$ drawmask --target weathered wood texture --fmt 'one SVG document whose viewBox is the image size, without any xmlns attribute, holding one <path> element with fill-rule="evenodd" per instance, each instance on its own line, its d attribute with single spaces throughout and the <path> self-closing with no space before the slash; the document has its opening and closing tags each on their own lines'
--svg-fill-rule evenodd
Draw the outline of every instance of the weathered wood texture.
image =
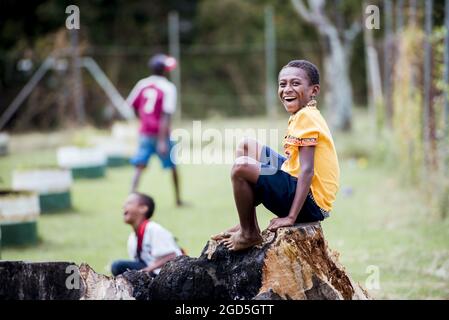
<svg viewBox="0 0 449 320">
<path fill-rule="evenodd" d="M 52 262 L 32 263 L 17 261 L 0 261 L 0 300 L 76 300 L 80 298 L 82 293 L 82 287 L 79 285 L 79 289 L 68 289 L 66 285 L 66 281 L 71 272 L 65 273 L 75 264 L 68 262 Z"/>
<path fill-rule="evenodd" d="M 158 276 L 152 282 L 149 289 L 151 299 L 268 299 L 272 298 L 293 299 L 367 299 L 368 295 L 358 284 L 352 281 L 338 261 L 338 254 L 328 249 L 321 227 L 317 224 L 304 224 L 289 228 L 279 229 L 276 233 L 263 231 L 264 242 L 260 245 L 243 252 L 231 252 L 214 241 L 210 241 L 199 258 L 182 257 L 166 265 Z"/>
</svg>

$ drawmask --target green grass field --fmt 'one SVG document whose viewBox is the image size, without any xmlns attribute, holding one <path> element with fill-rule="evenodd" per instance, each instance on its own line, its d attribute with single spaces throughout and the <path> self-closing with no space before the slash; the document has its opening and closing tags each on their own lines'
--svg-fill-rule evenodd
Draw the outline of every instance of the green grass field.
<svg viewBox="0 0 449 320">
<path fill-rule="evenodd" d="M 374 144 L 375 138 L 364 114 L 357 114 L 355 133 L 348 136 L 339 134 L 335 137 L 337 149 L 340 155 L 341 177 L 341 188 L 331 218 L 322 223 L 330 247 L 340 253 L 340 260 L 353 278 L 364 285 L 373 267 L 379 270 L 380 289 L 368 290 L 376 298 L 423 299 L 432 298 L 449 299 L 449 219 L 441 220 L 431 216 L 426 208 L 426 201 L 416 188 L 403 185 L 396 172 L 401 163 L 387 165 L 377 160 Z M 106 178 L 95 180 L 76 180 L 72 190 L 72 198 L 75 208 L 72 212 L 61 213 L 41 216 L 38 226 L 40 242 L 36 247 L 2 248 L 2 259 L 38 261 L 55 260 L 61 261 L 88 262 L 97 272 L 108 273 L 108 263 L 117 258 L 126 258 L 126 243 L 130 228 L 122 222 L 121 206 L 127 194 L 133 172 L 133 167 L 108 169 Z M 179 166 L 181 178 L 183 196 L 190 206 L 183 208 L 175 208 L 170 174 L 162 170 L 158 160 L 154 158 L 148 171 L 144 174 L 140 190 L 152 195 L 156 201 L 155 220 L 171 230 L 191 256 L 198 256 L 210 235 L 236 223 L 237 215 L 234 206 L 229 175 L 231 165 L 202 165 L 186 164 Z M 0 173 L 2 188 L 10 185 L 11 172 L 15 167 L 42 164 L 52 164 L 56 162 L 55 147 L 41 147 L 37 150 L 28 144 L 22 151 L 19 144 L 14 153 L 0 159 Z M 203 122 L 203 127 L 280 128 L 280 138 L 283 134 L 286 119 L 267 122 L 260 119 L 217 119 Z M 272 215 L 261 207 L 258 214 L 261 227 L 265 228 Z M 186 122 L 177 125 L 190 128 L 193 124 Z M 26 141 L 28 136 L 21 136 L 15 143 Z M 40 135 L 40 139 L 45 139 L 45 135 Z"/>
</svg>

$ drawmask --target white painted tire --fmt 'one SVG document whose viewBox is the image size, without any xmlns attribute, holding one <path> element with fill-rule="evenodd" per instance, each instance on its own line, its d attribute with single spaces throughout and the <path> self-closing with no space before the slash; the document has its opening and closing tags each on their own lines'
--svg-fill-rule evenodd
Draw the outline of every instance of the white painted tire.
<svg viewBox="0 0 449 320">
<path fill-rule="evenodd" d="M 138 126 L 136 122 L 116 122 L 112 127 L 111 134 L 114 139 L 116 139 L 124 141 L 137 141 L 139 135 L 138 130 Z"/>
<path fill-rule="evenodd" d="M 0 225 L 12 224 L 17 223 L 36 221 L 40 214 L 39 199 L 37 193 L 33 192 L 28 192 L 22 191 L 20 192 L 7 190 L 9 191 L 0 191 Z"/>
<path fill-rule="evenodd" d="M 15 170 L 14 169 L 12 177 L 12 188 L 15 190 L 25 190 L 34 191 L 41 195 L 46 194 L 66 192 L 70 191 L 73 181 L 71 170 L 54 168 L 50 168 L 46 169 Z"/>
<path fill-rule="evenodd" d="M 132 157 L 136 149 L 135 143 L 128 143 L 124 140 L 116 139 L 112 137 L 99 137 L 94 139 L 94 143 L 97 149 L 98 149 L 105 153 L 107 157 L 120 157 L 127 158 Z"/>
<path fill-rule="evenodd" d="M 5 155 L 7 155 L 9 151 L 9 141 L 10 139 L 8 134 L 6 133 L 0 133 L 0 156 Z"/>
<path fill-rule="evenodd" d="M 81 148 L 70 146 L 68 147 L 63 147 L 58 149 L 57 154 L 57 159 L 58 165 L 62 168 L 72 169 L 75 168 L 83 168 L 101 166 L 105 166 L 107 162 L 107 158 L 105 153 L 97 148 Z"/>
</svg>

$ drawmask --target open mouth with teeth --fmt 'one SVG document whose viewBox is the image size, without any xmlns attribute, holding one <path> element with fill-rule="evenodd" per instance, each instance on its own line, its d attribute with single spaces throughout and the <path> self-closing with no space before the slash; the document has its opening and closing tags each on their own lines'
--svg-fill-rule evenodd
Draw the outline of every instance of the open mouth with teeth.
<svg viewBox="0 0 449 320">
<path fill-rule="evenodd" d="M 282 98 L 284 99 L 283 100 L 287 102 L 291 102 L 297 99 L 295 98 L 297 97 L 290 96 L 286 96 Z"/>
</svg>

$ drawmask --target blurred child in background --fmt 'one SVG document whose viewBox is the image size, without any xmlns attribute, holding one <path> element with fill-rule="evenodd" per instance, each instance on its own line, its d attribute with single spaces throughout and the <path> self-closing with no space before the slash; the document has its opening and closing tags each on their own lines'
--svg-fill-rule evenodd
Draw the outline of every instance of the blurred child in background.
<svg viewBox="0 0 449 320">
<path fill-rule="evenodd" d="M 149 272 L 154 275 L 158 274 L 162 266 L 167 262 L 182 254 L 182 250 L 180 249 L 171 233 L 156 222 L 150 220 L 153 214 L 155 207 L 155 203 L 151 197 L 141 193 L 134 192 L 129 195 L 124 205 L 124 222 L 130 225 L 133 229 L 133 233 L 129 236 L 128 243 L 128 251 L 129 255 L 132 260 L 118 260 L 113 262 L 111 268 L 111 273 L 115 276 L 123 273 L 128 270 L 139 270 Z"/>
<path fill-rule="evenodd" d="M 131 192 L 136 191 L 143 171 L 147 166 L 149 160 L 155 154 L 158 156 L 164 169 L 170 169 L 172 173 L 172 177 L 175 190 L 176 204 L 180 207 L 183 203 L 180 196 L 178 175 L 175 164 L 171 156 L 171 152 L 173 147 L 173 143 L 170 139 L 170 128 L 171 118 L 176 110 L 177 91 L 175 85 L 166 78 L 165 74 L 176 67 L 176 59 L 162 54 L 157 54 L 150 59 L 149 66 L 152 72 L 152 75 L 139 81 L 133 89 L 127 99 L 128 104 L 133 107 L 136 114 L 140 120 L 140 130 L 139 147 L 136 155 L 131 159 L 131 163 L 135 166 L 136 170 L 132 181 Z"/>
</svg>

